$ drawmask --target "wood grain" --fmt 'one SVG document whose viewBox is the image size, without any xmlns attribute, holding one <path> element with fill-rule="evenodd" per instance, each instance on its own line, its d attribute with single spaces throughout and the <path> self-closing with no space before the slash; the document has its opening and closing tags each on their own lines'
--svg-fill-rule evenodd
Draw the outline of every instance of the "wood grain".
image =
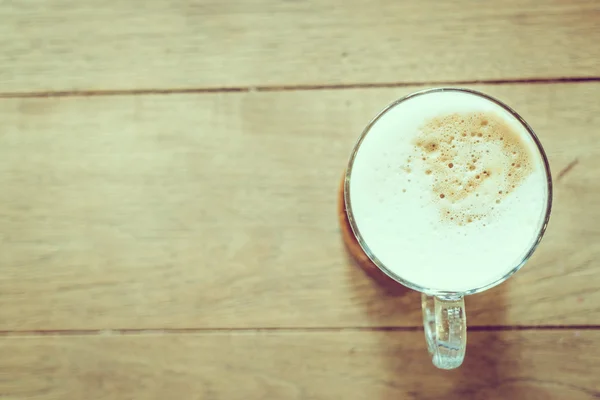
<svg viewBox="0 0 600 400">
<path fill-rule="evenodd" d="M 155 96 L 18 99 L 0 99 L 0 330 L 214 328 L 283 327 L 420 326 L 419 296 L 415 292 L 383 287 L 365 275 L 347 256 L 340 236 L 336 208 L 339 181 L 351 148 L 366 122 L 389 101 L 416 89 L 412 88 Z M 600 161 L 600 84 L 586 84 L 475 86 L 509 102 L 531 123 L 545 145 L 555 174 L 577 159 L 577 164 L 555 182 L 555 206 L 547 236 L 529 264 L 506 284 L 467 300 L 470 325 L 600 325 L 600 297 L 595 260 L 600 256 L 599 237 Z"/>
<path fill-rule="evenodd" d="M 219 334 L 185 335 L 14 337 L 0 339 L 0 397 L 11 400 L 32 399 L 40 400 L 161 399 L 169 398 L 192 399 L 403 399 L 423 400 L 446 399 L 517 399 L 540 400 L 559 399 L 584 400 L 600 398 L 600 386 L 597 377 L 600 372 L 600 358 L 596 350 L 600 344 L 600 333 L 593 331 L 571 331 L 475 332 L 470 335 L 466 361 L 460 369 L 452 371 L 435 370 L 428 357 L 422 332 L 340 332 L 223 333 Z"/>
<path fill-rule="evenodd" d="M 330 0 L 326 1 L 234 0 L 149 0 L 144 2 L 87 0 L 29 0 L 25 1 L 1 1 L 0 9 L 0 91 L 4 93 L 43 91 L 159 89 L 350 84 L 363 83 L 464 81 L 570 77 L 599 77 L 600 39 L 600 4 L 594 0 L 512 0 L 499 2 L 418 0 L 400 1 Z"/>
</svg>

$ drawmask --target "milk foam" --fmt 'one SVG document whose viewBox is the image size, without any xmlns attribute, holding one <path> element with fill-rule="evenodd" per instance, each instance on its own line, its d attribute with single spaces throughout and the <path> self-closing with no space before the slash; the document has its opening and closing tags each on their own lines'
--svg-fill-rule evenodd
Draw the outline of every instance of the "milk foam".
<svg viewBox="0 0 600 400">
<path fill-rule="evenodd" d="M 448 291 L 465 291 L 488 285 L 498 280 L 518 265 L 536 241 L 546 213 L 548 190 L 544 162 L 533 139 L 515 117 L 494 102 L 467 92 L 448 91 L 430 93 L 413 97 L 388 110 L 374 123 L 360 145 L 352 165 L 349 187 L 349 200 L 357 229 L 372 253 L 392 272 L 415 285 L 430 289 Z"/>
</svg>

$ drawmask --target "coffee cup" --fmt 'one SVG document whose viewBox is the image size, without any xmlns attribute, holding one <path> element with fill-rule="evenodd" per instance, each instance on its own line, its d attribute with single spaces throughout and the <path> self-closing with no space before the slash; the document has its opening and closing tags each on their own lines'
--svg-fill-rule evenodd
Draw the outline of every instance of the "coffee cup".
<svg viewBox="0 0 600 400">
<path fill-rule="evenodd" d="M 344 207 L 354 238 L 374 265 L 398 283 L 422 293 L 423 321 L 427 345 L 435 366 L 450 370 L 461 365 L 465 357 L 467 332 L 464 296 L 482 292 L 503 282 L 519 270 L 529 259 L 540 242 L 548 224 L 552 203 L 552 179 L 548 161 L 540 141 L 529 125 L 512 109 L 500 101 L 478 91 L 453 88 L 436 88 L 413 93 L 387 106 L 365 128 L 352 151 L 343 182 Z"/>
</svg>

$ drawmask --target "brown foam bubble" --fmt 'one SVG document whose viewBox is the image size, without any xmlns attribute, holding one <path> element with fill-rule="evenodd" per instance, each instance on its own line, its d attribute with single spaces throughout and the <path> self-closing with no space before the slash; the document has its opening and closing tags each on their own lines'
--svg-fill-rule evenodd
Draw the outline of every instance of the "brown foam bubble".
<svg viewBox="0 0 600 400">
<path fill-rule="evenodd" d="M 430 180 L 433 198 L 441 204 L 442 218 L 461 225 L 475 222 L 484 218 L 494 209 L 490 206 L 484 213 L 479 208 L 477 213 L 465 208 L 471 198 L 483 196 L 490 197 L 489 204 L 497 204 L 512 193 L 533 170 L 532 157 L 528 147 L 518 131 L 514 130 L 502 117 L 492 112 L 476 112 L 474 113 L 457 113 L 436 117 L 426 122 L 422 127 L 414 143 L 415 159 L 422 160 L 423 170 Z M 481 205 L 482 201 L 478 200 L 477 204 Z M 490 187 L 492 192 L 488 193 Z"/>
</svg>

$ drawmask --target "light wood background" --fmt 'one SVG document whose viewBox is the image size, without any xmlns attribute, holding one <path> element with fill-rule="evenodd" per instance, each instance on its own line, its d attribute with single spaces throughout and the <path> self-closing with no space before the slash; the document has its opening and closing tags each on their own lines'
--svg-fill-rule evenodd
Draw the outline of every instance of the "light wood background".
<svg viewBox="0 0 600 400">
<path fill-rule="evenodd" d="M 598 271 L 600 220 L 600 4 L 596 1 L 520 1 L 264 0 L 149 0 L 144 2 L 85 0 L 0 0 L 0 399 L 78 400 L 83 399 L 591 399 L 600 398 L 600 277 Z M 436 371 L 428 358 L 420 326 L 419 294 L 378 283 L 357 267 L 344 248 L 337 218 L 337 189 L 349 152 L 366 122 L 390 101 L 415 90 L 438 85 L 464 86 L 482 90 L 511 104 L 533 126 L 547 150 L 554 176 L 555 205 L 547 235 L 529 264 L 506 284 L 467 299 L 470 333 L 466 365 L 452 372 Z"/>
</svg>

